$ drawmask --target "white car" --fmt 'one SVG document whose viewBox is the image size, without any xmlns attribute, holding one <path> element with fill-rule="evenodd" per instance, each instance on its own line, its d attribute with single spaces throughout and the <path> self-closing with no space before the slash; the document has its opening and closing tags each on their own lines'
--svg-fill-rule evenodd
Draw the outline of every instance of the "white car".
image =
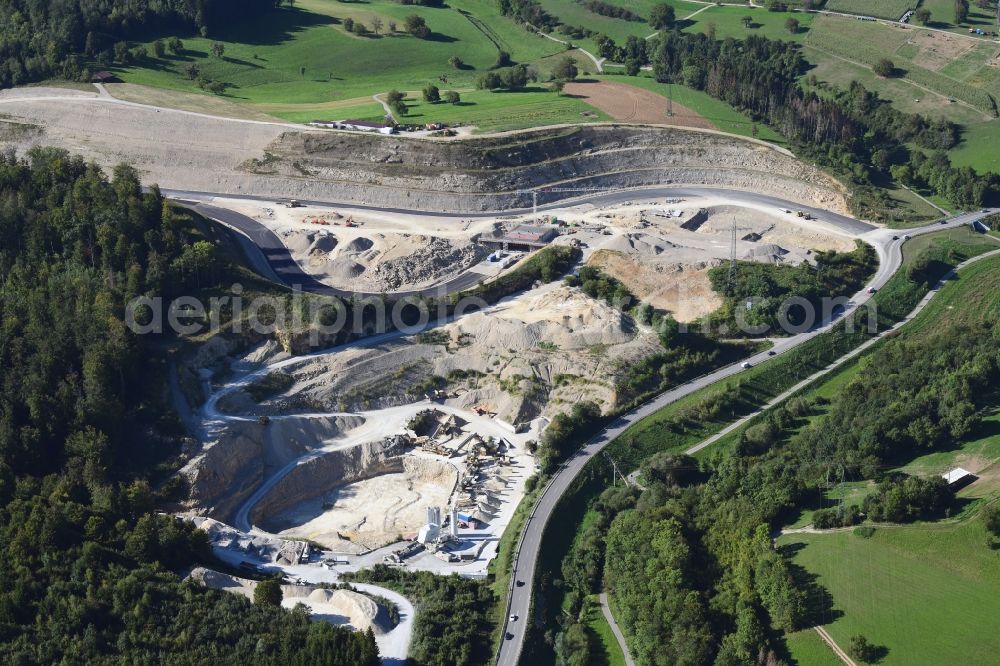
<svg viewBox="0 0 1000 666">
<path fill-rule="evenodd" d="M 741 367 L 745 369 L 748 369 L 752 367 L 752 364 L 748 362 L 743 362 Z"/>
<path fill-rule="evenodd" d="M 516 614 L 513 614 L 509 616 L 509 620 L 510 622 L 514 622 L 517 621 L 518 617 Z"/>
</svg>

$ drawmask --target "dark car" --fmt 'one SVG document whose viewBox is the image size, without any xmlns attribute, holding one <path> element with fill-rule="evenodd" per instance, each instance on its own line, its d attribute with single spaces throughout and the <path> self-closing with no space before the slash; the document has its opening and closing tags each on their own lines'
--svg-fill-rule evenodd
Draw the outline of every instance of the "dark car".
<svg viewBox="0 0 1000 666">
<path fill-rule="evenodd" d="M 524 581 L 520 580 L 517 580 L 516 582 L 516 586 L 519 587 L 523 587 L 524 585 Z"/>
<path fill-rule="evenodd" d="M 775 356 L 776 354 L 776 352 L 772 350 L 770 350 L 767 352 L 768 356 Z"/>
<path fill-rule="evenodd" d="M 898 235 L 894 235 L 893 237 L 892 235 L 892 240 L 898 240 L 899 238 L 899 236 Z"/>
</svg>

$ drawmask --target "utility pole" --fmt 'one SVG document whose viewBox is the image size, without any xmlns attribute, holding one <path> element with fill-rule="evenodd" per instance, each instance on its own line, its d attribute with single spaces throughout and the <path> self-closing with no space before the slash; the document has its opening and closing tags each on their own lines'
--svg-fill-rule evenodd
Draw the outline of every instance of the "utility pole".
<svg viewBox="0 0 1000 666">
<path fill-rule="evenodd" d="M 736 262 L 737 258 L 736 253 L 737 226 L 735 216 L 734 218 L 731 232 L 730 255 L 730 265 L 728 277 L 728 284 L 730 293 L 733 293 L 736 276 Z"/>
<path fill-rule="evenodd" d="M 734 216 L 731 230 L 730 251 L 730 265 L 728 277 L 728 286 L 731 294 L 735 286 L 736 276 L 737 252 L 737 234 L 738 230 L 753 230 L 745 227 L 738 227 L 735 216 Z"/>
<path fill-rule="evenodd" d="M 627 477 L 623 474 L 622 474 L 617 465 L 611 456 L 606 451 L 602 451 L 603 454 L 608 460 L 611 464 L 613 469 L 613 486 L 615 483 L 615 481 L 618 475 L 623 479 L 623 482 L 627 487 L 629 484 Z"/>
</svg>

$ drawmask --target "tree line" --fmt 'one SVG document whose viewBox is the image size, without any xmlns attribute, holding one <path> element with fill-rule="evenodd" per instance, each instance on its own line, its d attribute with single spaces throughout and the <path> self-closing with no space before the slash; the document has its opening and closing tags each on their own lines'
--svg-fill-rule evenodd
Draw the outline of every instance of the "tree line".
<svg viewBox="0 0 1000 666">
<path fill-rule="evenodd" d="M 621 46 L 605 35 L 594 36 L 601 57 L 625 63 L 627 74 L 637 74 L 641 66 L 651 64 L 657 82 L 676 82 L 705 92 L 769 126 L 796 145 L 800 153 L 849 178 L 856 190 L 869 196 L 855 197 L 854 206 L 863 206 L 865 200 L 878 202 L 876 187 L 892 180 L 932 191 L 960 207 L 972 208 L 1000 200 L 1000 176 L 994 174 L 979 175 L 969 167 L 954 167 L 945 152 L 959 143 L 961 128 L 950 121 L 901 112 L 856 81 L 840 90 L 826 86 L 823 96 L 815 92 L 816 79 L 806 77 L 812 88 L 801 85 L 808 66 L 797 44 L 751 35 L 741 40 L 730 38 L 719 41 L 711 35 L 673 31 L 648 40 L 631 35 Z M 857 211 L 876 219 L 884 212 L 875 207 Z"/>
<path fill-rule="evenodd" d="M 281 4 L 281 0 L 148 0 L 144 2 L 125 0 L 7 0 L 0 4 L 0 88 L 58 77 L 70 80 L 89 80 L 93 61 L 123 62 L 129 54 L 120 52 L 126 39 L 161 36 L 178 32 L 195 32 L 207 37 L 218 27 L 232 21 L 234 16 L 248 18 L 261 15 Z"/>
<path fill-rule="evenodd" d="M 0 307 L 0 427 L 0 651 L 10 663 L 318 663 L 374 666 L 380 662 L 373 637 L 310 621 L 305 612 L 251 605 L 247 600 L 180 581 L 174 571 L 198 562 L 213 563 L 206 535 L 189 524 L 153 513 L 156 505 L 179 490 L 176 483 L 161 482 L 176 467 L 182 433 L 166 395 L 166 340 L 133 334 L 123 321 L 126 301 L 139 294 L 169 295 L 198 284 L 205 289 L 221 279 L 212 243 L 194 238 L 155 187 L 144 193 L 135 169 L 119 165 L 108 179 L 99 168 L 61 150 L 35 149 L 24 158 L 0 153 Z"/>
</svg>

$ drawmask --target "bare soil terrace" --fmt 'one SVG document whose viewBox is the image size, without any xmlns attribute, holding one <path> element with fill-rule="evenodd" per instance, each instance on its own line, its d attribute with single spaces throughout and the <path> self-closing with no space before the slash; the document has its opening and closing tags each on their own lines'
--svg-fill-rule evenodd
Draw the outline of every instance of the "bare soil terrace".
<svg viewBox="0 0 1000 666">
<path fill-rule="evenodd" d="M 564 93 L 579 97 L 607 114 L 617 121 L 624 122 L 710 129 L 718 129 L 713 123 L 699 114 L 676 102 L 672 104 L 673 115 L 667 116 L 663 96 L 634 86 L 608 81 L 584 81 L 567 83 L 564 89 Z"/>
</svg>

